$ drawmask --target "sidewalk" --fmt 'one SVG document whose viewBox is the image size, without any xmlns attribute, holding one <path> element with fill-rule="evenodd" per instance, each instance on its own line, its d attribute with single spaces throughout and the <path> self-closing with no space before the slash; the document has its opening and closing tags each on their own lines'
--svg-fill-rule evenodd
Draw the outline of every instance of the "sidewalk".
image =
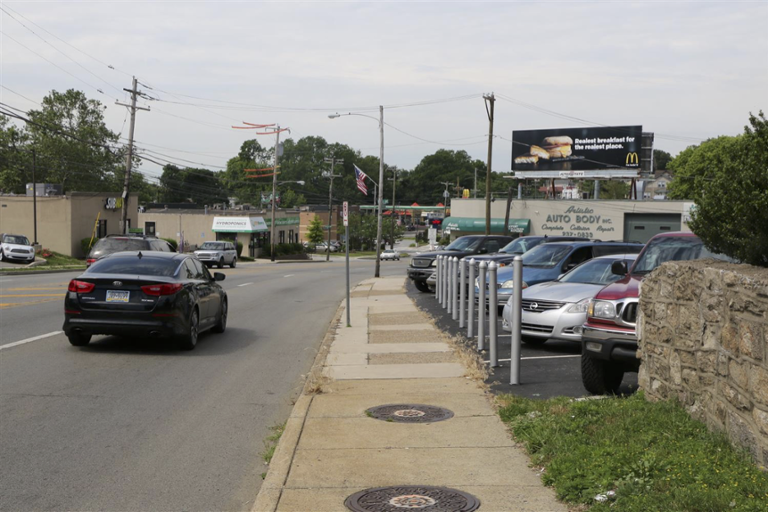
<svg viewBox="0 0 768 512">
<path fill-rule="evenodd" d="M 345 500 L 353 501 L 351 511 L 378 511 L 420 509 L 435 511 L 466 511 L 478 509 L 485 511 L 551 512 L 568 510 L 555 499 L 552 489 L 545 488 L 522 450 L 516 446 L 489 402 L 489 397 L 468 374 L 474 371 L 461 363 L 462 357 L 405 294 L 403 277 L 366 280 L 352 291 L 350 327 L 346 327 L 346 312 L 342 310 L 338 327 L 330 332 L 317 360 L 315 374 L 296 403 L 253 509 L 258 512 L 286 511 L 303 512 L 346 511 Z M 366 493 L 361 491 L 387 486 L 396 488 Z M 398 405 L 378 411 L 368 410 L 383 405 Z"/>
</svg>

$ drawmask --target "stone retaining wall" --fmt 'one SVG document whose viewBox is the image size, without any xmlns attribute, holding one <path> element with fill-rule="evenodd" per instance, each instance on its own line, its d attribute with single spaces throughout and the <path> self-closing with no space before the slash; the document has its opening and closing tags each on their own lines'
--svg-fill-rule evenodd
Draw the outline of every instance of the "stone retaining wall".
<svg viewBox="0 0 768 512">
<path fill-rule="evenodd" d="M 639 351 L 642 361 L 638 381 L 650 399 L 678 398 L 692 416 L 704 422 L 712 428 L 725 431 L 733 442 L 746 448 L 758 464 L 768 467 L 768 270 L 746 265 L 736 265 L 710 261 L 667 262 L 645 278 L 641 286 L 638 322 Z"/>
</svg>

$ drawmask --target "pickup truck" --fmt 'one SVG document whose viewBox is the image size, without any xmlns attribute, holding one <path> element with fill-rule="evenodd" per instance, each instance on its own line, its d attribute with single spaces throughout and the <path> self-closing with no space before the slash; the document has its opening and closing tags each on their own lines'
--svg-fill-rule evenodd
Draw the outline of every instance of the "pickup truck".
<svg viewBox="0 0 768 512">
<path fill-rule="evenodd" d="M 442 251 L 435 251 L 418 254 L 412 258 L 408 268 L 408 276 L 419 291 L 426 292 L 431 290 L 426 280 L 436 271 L 436 256 L 449 256 L 461 259 L 468 256 L 495 253 L 512 241 L 513 237 L 494 235 L 468 235 L 456 239 Z"/>
<path fill-rule="evenodd" d="M 581 366 L 582 382 L 587 391 L 593 394 L 617 393 L 625 372 L 637 372 L 641 363 L 637 356 L 638 347 L 636 329 L 640 284 L 644 277 L 664 262 L 710 258 L 731 261 L 728 257 L 708 251 L 699 238 L 691 232 L 671 232 L 656 235 L 645 246 L 629 270 L 624 261 L 613 262 L 611 270 L 614 274 L 621 275 L 621 279 L 601 289 L 588 306 L 586 322 L 583 326 Z"/>
</svg>

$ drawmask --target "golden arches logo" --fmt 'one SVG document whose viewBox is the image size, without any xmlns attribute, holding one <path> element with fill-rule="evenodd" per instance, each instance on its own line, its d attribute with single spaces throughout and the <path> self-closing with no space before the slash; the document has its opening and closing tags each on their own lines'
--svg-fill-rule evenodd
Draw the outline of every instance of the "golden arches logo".
<svg viewBox="0 0 768 512">
<path fill-rule="evenodd" d="M 639 157 L 637 153 L 636 152 L 632 152 L 627 154 L 626 159 L 626 164 L 627 166 L 632 165 L 636 166 L 639 165 Z"/>
</svg>

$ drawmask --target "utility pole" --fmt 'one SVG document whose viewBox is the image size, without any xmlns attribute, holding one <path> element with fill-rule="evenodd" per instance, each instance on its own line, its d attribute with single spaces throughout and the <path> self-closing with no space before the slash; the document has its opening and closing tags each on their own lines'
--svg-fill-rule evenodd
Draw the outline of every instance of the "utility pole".
<svg viewBox="0 0 768 512">
<path fill-rule="evenodd" d="M 36 184 L 36 152 L 33 148 L 32 152 L 33 160 L 32 172 L 33 192 L 33 213 L 34 235 L 34 246 L 36 252 L 38 243 L 37 236 L 37 216 L 36 199 L 37 195 Z"/>
<path fill-rule="evenodd" d="M 328 238 L 326 250 L 326 261 L 329 261 L 331 240 L 333 221 L 332 209 L 333 201 L 332 193 L 333 183 L 333 179 L 336 177 L 341 177 L 341 175 L 334 175 L 333 172 L 335 163 L 343 164 L 343 159 L 336 159 L 332 157 L 330 158 L 324 158 L 324 162 L 332 164 L 330 174 L 326 172 L 323 173 L 324 177 L 330 178 L 329 195 L 329 206 L 328 229 Z"/>
<path fill-rule="evenodd" d="M 124 186 L 122 197 L 121 220 L 121 233 L 128 234 L 127 217 L 128 200 L 130 188 L 130 176 L 132 168 L 133 147 L 136 110 L 144 110 L 149 111 L 149 107 L 137 107 L 136 104 L 137 95 L 141 92 L 137 90 L 137 80 L 134 75 L 132 82 L 132 88 L 128 89 L 124 88 L 123 90 L 131 94 L 131 104 L 129 105 L 116 101 L 116 104 L 130 108 L 130 119 L 129 138 Z"/>
<path fill-rule="evenodd" d="M 441 185 L 442 184 L 446 187 L 443 195 L 444 207 L 444 213 L 443 222 L 447 217 L 447 212 L 448 198 L 450 197 L 450 193 L 448 191 L 449 186 L 453 183 L 450 182 L 441 182 Z"/>
<path fill-rule="evenodd" d="M 393 188 L 392 195 L 393 193 L 392 206 L 392 214 L 391 218 L 392 222 L 391 233 L 391 239 L 390 244 L 392 249 L 394 250 L 394 245 L 395 241 L 394 237 L 395 227 L 396 199 L 396 184 L 398 168 L 392 169 L 393 174 L 393 178 L 390 179 L 393 181 Z"/>
<path fill-rule="evenodd" d="M 376 279 L 380 277 L 381 248 L 382 240 L 382 225 L 383 203 L 384 175 L 384 131 L 383 110 L 383 106 L 380 105 L 379 109 L 380 115 L 379 121 L 380 135 L 380 155 L 379 178 L 378 203 L 377 236 L 375 275 Z"/>
<path fill-rule="evenodd" d="M 510 211 L 512 200 L 512 196 L 513 188 L 510 184 L 508 190 L 505 215 L 504 228 L 504 235 L 508 237 L 509 231 L 509 225 Z"/>
<path fill-rule="evenodd" d="M 271 209 L 271 226 L 270 241 L 271 249 L 270 253 L 272 262 L 275 262 L 275 245 L 276 205 L 276 195 L 277 177 L 279 166 L 279 152 L 280 148 L 279 141 L 279 134 L 281 130 L 279 124 L 276 127 L 276 138 L 274 154 L 275 167 L 273 175 Z"/>
<path fill-rule="evenodd" d="M 495 97 L 493 93 L 485 94 L 483 96 L 489 121 L 489 130 L 486 179 L 486 225 L 485 234 L 490 236 L 491 212 L 491 180 L 492 158 L 493 129 L 494 125 L 494 111 Z"/>
<path fill-rule="evenodd" d="M 475 168 L 474 171 L 474 177 L 473 196 L 475 198 L 477 198 L 477 168 Z"/>
</svg>

